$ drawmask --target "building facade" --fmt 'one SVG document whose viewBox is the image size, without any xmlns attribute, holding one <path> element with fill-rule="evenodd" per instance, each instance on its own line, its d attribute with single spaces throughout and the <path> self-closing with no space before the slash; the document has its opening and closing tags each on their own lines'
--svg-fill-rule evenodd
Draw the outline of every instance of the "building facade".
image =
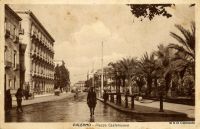
<svg viewBox="0 0 200 129">
<path fill-rule="evenodd" d="M 4 58 L 5 73 L 4 76 L 4 86 L 5 90 L 9 89 L 11 90 L 11 94 L 15 94 L 17 90 L 19 87 L 23 88 L 25 67 L 24 66 L 24 55 L 23 57 L 26 47 L 26 45 L 21 43 L 20 37 L 23 32 L 22 28 L 21 27 L 21 23 L 20 23 L 22 19 L 7 5 L 5 5 L 5 16 L 4 27 L 5 39 Z"/>
<path fill-rule="evenodd" d="M 82 92 L 83 91 L 86 89 L 85 85 L 85 81 L 78 81 L 78 82 L 74 84 L 74 88 L 75 87 Z"/>
<path fill-rule="evenodd" d="M 25 65 L 26 69 L 25 74 L 25 85 L 29 88 L 30 92 L 34 92 L 35 95 L 48 93 L 52 93 L 54 90 L 54 60 L 53 62 L 54 56 L 54 51 L 53 47 L 55 42 L 51 35 L 48 32 L 33 13 L 30 11 L 16 11 L 18 15 L 22 18 L 22 20 L 21 24 L 24 29 L 24 34 L 22 38 L 22 42 L 27 44 L 27 48 L 25 52 Z"/>
</svg>

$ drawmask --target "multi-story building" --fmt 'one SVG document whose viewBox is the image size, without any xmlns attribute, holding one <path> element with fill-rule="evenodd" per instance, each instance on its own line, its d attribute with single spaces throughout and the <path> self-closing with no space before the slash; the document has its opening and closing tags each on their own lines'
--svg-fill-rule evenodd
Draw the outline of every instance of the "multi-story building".
<svg viewBox="0 0 200 129">
<path fill-rule="evenodd" d="M 43 94 L 53 92 L 54 88 L 54 60 L 53 62 L 54 56 L 54 51 L 53 47 L 55 42 L 51 35 L 48 32 L 33 13 L 30 11 L 16 11 L 16 12 L 22 19 L 21 24 L 24 29 L 24 34 L 22 40 L 22 42 L 27 44 L 27 48 L 25 52 L 25 65 L 26 69 L 25 74 L 25 83 L 29 88 L 30 92 L 34 92 L 35 95 L 39 94 Z"/>
<path fill-rule="evenodd" d="M 5 5 L 5 24 L 4 28 L 5 36 L 5 40 L 4 59 L 5 68 L 4 81 L 5 90 L 10 89 L 12 94 L 16 93 L 16 91 L 19 87 L 23 88 L 24 78 L 25 67 L 24 66 L 24 53 L 26 49 L 26 45 L 21 43 L 20 37 L 23 32 L 22 28 L 21 30 L 21 25 L 20 21 L 22 20 L 8 5 Z"/>
<path fill-rule="evenodd" d="M 82 91 L 84 91 L 86 87 L 85 86 L 85 81 L 78 81 L 78 82 L 73 85 L 79 90 Z"/>
</svg>

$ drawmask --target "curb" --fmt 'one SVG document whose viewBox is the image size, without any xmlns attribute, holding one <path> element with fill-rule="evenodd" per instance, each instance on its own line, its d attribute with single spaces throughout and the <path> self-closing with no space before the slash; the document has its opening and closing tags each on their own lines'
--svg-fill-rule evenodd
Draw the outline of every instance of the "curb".
<svg viewBox="0 0 200 129">
<path fill-rule="evenodd" d="M 120 107 L 115 104 L 109 102 L 105 103 L 115 109 L 124 113 L 127 113 L 133 115 L 140 115 L 151 116 L 155 116 L 170 117 L 187 117 L 187 114 L 178 112 L 174 113 L 158 112 L 140 112 L 135 110 L 127 109 L 129 108 Z M 103 99 L 100 98 L 96 98 L 103 103 L 104 103 Z"/>
</svg>

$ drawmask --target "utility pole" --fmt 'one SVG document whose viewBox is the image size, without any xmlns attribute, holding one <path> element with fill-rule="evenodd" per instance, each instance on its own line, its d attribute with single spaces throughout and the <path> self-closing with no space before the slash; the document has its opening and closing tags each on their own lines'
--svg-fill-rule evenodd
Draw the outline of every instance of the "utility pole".
<svg viewBox="0 0 200 129">
<path fill-rule="evenodd" d="M 104 75 L 103 71 L 104 73 L 103 64 L 103 40 L 102 42 L 102 54 L 101 65 L 102 69 L 101 80 L 101 96 L 103 96 L 103 84 L 104 78 L 103 80 L 104 76 L 103 73 Z"/>
<path fill-rule="evenodd" d="M 93 73 L 92 84 L 92 85 L 94 88 L 95 90 L 95 83 L 94 85 L 95 80 L 94 79 L 95 75 L 94 70 L 94 61 L 93 64 L 93 70 L 91 71 L 93 71 L 92 75 Z"/>
</svg>

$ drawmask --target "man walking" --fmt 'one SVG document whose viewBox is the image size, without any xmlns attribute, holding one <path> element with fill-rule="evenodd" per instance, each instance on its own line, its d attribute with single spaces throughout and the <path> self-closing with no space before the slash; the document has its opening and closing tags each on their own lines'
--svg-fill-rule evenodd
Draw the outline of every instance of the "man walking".
<svg viewBox="0 0 200 129">
<path fill-rule="evenodd" d="M 91 87 L 88 93 L 87 99 L 87 103 L 90 109 L 90 114 L 91 118 L 93 114 L 94 116 L 94 112 L 96 104 L 97 99 L 96 98 L 96 94 L 93 87 Z"/>
<path fill-rule="evenodd" d="M 23 111 L 22 107 L 21 102 L 22 104 L 23 91 L 21 88 L 18 88 L 17 93 L 15 94 L 17 101 L 17 112 L 20 112 L 21 111 L 22 113 Z M 20 109 L 20 111 L 18 110 Z"/>
<path fill-rule="evenodd" d="M 108 99 L 108 95 L 106 90 L 104 90 L 103 98 L 104 100 L 105 105 Z"/>
<path fill-rule="evenodd" d="M 7 91 L 6 89 L 5 100 L 5 109 L 6 113 L 10 113 L 10 111 L 12 108 L 12 95 L 11 97 L 10 89 L 8 89 Z"/>
</svg>

